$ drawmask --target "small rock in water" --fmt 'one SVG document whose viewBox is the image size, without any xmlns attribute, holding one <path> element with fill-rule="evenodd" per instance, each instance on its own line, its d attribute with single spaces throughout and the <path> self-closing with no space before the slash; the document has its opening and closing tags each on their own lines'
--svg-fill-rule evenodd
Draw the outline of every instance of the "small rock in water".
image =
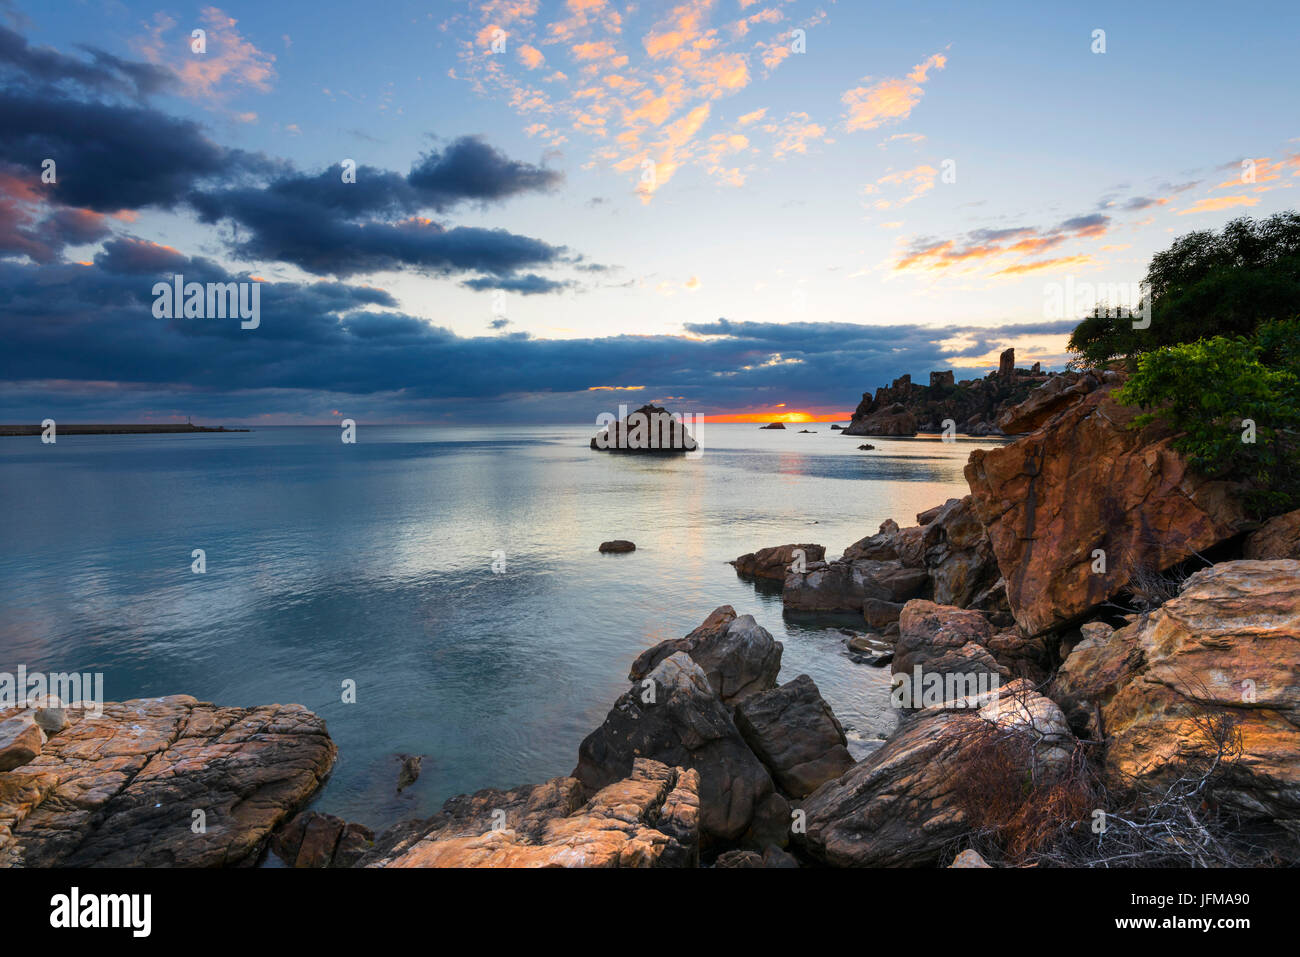
<svg viewBox="0 0 1300 957">
<path fill-rule="evenodd" d="M 422 756 L 418 755 L 397 755 L 402 762 L 402 766 L 399 772 L 397 789 L 399 793 L 406 787 L 418 780 L 421 768 Z"/>
<path fill-rule="evenodd" d="M 635 544 L 630 541 L 624 540 L 613 540 L 601 543 L 599 547 L 600 553 L 621 553 L 634 551 L 636 548 Z"/>
<path fill-rule="evenodd" d="M 874 450 L 876 446 L 869 444 L 863 444 L 858 447 L 860 451 L 861 450 Z"/>
</svg>

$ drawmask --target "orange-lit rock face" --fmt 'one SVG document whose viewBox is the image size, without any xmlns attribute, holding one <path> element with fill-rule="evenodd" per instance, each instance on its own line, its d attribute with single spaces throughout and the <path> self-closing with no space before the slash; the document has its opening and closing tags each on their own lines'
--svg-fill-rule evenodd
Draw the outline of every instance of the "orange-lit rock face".
<svg viewBox="0 0 1300 957">
<path fill-rule="evenodd" d="M 638 758 L 629 777 L 602 789 L 580 809 L 566 814 L 581 789 L 575 778 L 564 778 L 512 792 L 485 791 L 466 799 L 477 806 L 458 809 L 469 813 L 387 858 L 374 862 L 375 866 L 408 867 L 644 867 L 693 865 L 698 853 L 698 772 L 669 767 L 654 761 Z M 502 808 L 499 826 L 493 826 L 493 805 L 503 799 L 509 810 Z M 512 797 L 520 799 L 510 808 Z"/>
<path fill-rule="evenodd" d="M 1006 583 L 1007 599 L 1018 624 L 1034 635 L 1071 621 L 1123 590 L 1139 566 L 1157 572 L 1238 533 L 1246 519 L 1230 485 L 1205 480 L 1190 471 L 1183 457 L 1170 447 L 1171 436 L 1157 425 L 1139 431 L 1128 428 L 1138 411 L 1112 401 L 1113 383 L 1080 397 L 1023 439 L 1003 447 L 973 452 L 964 472 Z M 1104 567 L 1099 563 L 1097 550 L 1104 552 Z"/>
<path fill-rule="evenodd" d="M 1190 577 L 1179 596 L 1120 631 L 1080 643 L 1063 665 L 1053 693 L 1070 711 L 1079 700 L 1097 703 L 1108 742 L 1107 767 L 1117 786 L 1136 783 L 1160 788 L 1185 771 L 1186 764 L 1213 753 L 1199 724 L 1206 714 L 1227 713 L 1235 718 L 1241 734 L 1242 753 L 1226 792 L 1219 792 L 1245 813 L 1287 819 L 1300 817 L 1300 664 L 1300 560 L 1223 562 Z"/>
</svg>

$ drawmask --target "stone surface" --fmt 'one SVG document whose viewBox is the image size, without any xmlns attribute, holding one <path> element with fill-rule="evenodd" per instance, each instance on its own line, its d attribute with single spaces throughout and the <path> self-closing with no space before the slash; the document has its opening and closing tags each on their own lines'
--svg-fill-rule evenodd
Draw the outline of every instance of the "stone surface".
<svg viewBox="0 0 1300 957">
<path fill-rule="evenodd" d="M 827 781 L 839 776 L 855 763 L 847 750 L 844 730 L 809 675 L 800 675 L 793 680 L 776 688 L 751 697 L 737 706 L 735 717 L 737 728 L 754 753 L 770 772 L 777 785 L 787 796 L 798 798 L 805 796 Z"/>
<path fill-rule="evenodd" d="M 0 835 L 0 863 L 34 866 L 216 866 L 245 864 L 255 857 L 274 828 L 291 815 L 320 785 L 333 764 L 336 750 L 320 718 L 298 705 L 271 705 L 253 708 L 222 708 L 182 695 L 105 704 L 101 718 L 69 706 L 69 726 L 49 739 L 39 756 L 19 768 L 0 774 L 0 793 L 44 793 L 40 801 Z M 193 832 L 194 810 L 205 812 L 206 833 Z"/>
<path fill-rule="evenodd" d="M 289 866 L 297 868 L 352 867 L 372 848 L 374 836 L 370 829 L 358 824 L 348 822 L 336 816 L 310 811 L 299 814 L 273 834 L 270 844 L 271 850 Z"/>
<path fill-rule="evenodd" d="M 924 569 L 908 568 L 900 560 L 884 561 L 861 559 L 851 562 L 812 563 L 805 574 L 792 570 L 787 573 L 783 587 L 783 603 L 787 610 L 798 610 L 862 612 L 864 602 L 868 597 L 895 603 L 903 602 L 918 594 L 928 577 Z"/>
<path fill-rule="evenodd" d="M 825 547 L 817 544 L 790 544 L 760 549 L 756 552 L 743 555 L 731 562 L 740 575 L 783 581 L 787 570 L 791 564 L 800 561 L 804 564 L 823 561 L 825 556 Z"/>
<path fill-rule="evenodd" d="M 573 775 L 590 795 L 630 775 L 635 759 L 645 756 L 669 766 L 698 771 L 701 832 L 705 840 L 735 841 L 748 833 L 762 803 L 775 792 L 769 773 L 748 747 L 703 669 L 687 654 L 678 650 L 658 662 L 617 701 L 601 725 L 580 744 L 578 763 Z"/>
<path fill-rule="evenodd" d="M 21 713 L 0 721 L 0 772 L 6 771 L 28 764 L 41 753 L 45 736 L 30 713 Z"/>
<path fill-rule="evenodd" d="M 366 866 L 383 867 L 691 867 L 699 861 L 699 774 L 638 757 L 626 777 L 600 788 L 588 802 L 580 802 L 580 783 L 571 777 L 507 792 L 488 790 L 449 801 L 442 813 L 417 828 L 379 836 L 379 849 L 362 860 Z"/>
<path fill-rule="evenodd" d="M 1209 482 L 1193 474 L 1182 457 L 1170 447 L 1171 436 L 1157 424 L 1138 431 L 1128 427 L 1138 412 L 1112 401 L 1113 382 L 1076 399 L 1041 428 L 1014 443 L 994 449 L 973 451 L 965 471 L 978 515 L 987 530 L 994 555 L 1005 578 L 1008 603 L 1017 623 L 1032 635 L 1071 624 L 1124 589 L 1138 568 L 1160 571 L 1236 534 L 1246 523 L 1234 488 L 1223 482 Z M 1097 548 L 1105 552 L 1105 571 L 1094 571 Z"/>
<path fill-rule="evenodd" d="M 980 854 L 972 849 L 966 849 L 959 853 L 954 860 L 952 864 L 949 865 L 949 869 L 989 869 L 991 867 Z"/>
<path fill-rule="evenodd" d="M 1243 548 L 1243 558 L 1250 560 L 1288 559 L 1300 560 L 1300 509 L 1270 518 L 1258 529 L 1247 536 Z"/>
<path fill-rule="evenodd" d="M 1236 719 L 1244 751 L 1216 796 L 1243 814 L 1285 821 L 1300 820 L 1300 627 L 1300 560 L 1228 561 L 1197 572 L 1185 582 L 1180 595 L 1109 636 L 1083 639 L 1067 658 L 1054 685 L 1073 721 L 1083 723 L 1098 709 L 1107 742 L 1107 769 L 1115 786 L 1163 787 L 1183 771 L 1188 761 L 1208 754 L 1208 746 L 1196 723 L 1206 713 L 1227 713 Z"/>
<path fill-rule="evenodd" d="M 899 620 L 900 634 L 896 643 L 892 669 L 895 675 L 913 675 L 918 666 L 923 674 L 996 675 L 1000 678 L 1009 672 L 1000 666 L 986 646 L 993 635 L 993 628 L 986 618 L 978 612 L 942 605 L 926 600 L 914 600 L 907 603 Z"/>
<path fill-rule="evenodd" d="M 925 709 L 906 721 L 881 747 L 837 779 L 828 782 L 801 803 L 806 814 L 807 834 L 795 837 L 809 855 L 831 866 L 932 866 L 967 831 L 964 814 L 956 797 L 954 768 L 990 725 L 1037 743 L 1033 747 L 1040 761 L 1056 762 L 1074 746 L 1063 716 L 1052 702 L 1032 692 L 1024 682 L 1012 682 L 963 710 Z"/>
<path fill-rule="evenodd" d="M 702 668 L 714 690 L 725 704 L 733 704 L 751 695 L 775 687 L 784 647 L 749 615 L 737 616 L 733 608 L 727 605 L 715 609 L 702 624 L 682 639 L 671 639 L 660 643 L 641 653 L 634 662 L 629 673 L 629 680 L 638 682 L 645 678 L 659 663 L 674 653 L 683 652 Z"/>
</svg>

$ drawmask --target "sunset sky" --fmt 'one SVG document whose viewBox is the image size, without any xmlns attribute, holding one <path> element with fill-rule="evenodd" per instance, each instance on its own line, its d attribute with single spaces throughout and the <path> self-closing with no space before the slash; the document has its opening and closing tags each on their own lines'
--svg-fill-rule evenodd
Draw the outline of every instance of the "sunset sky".
<svg viewBox="0 0 1300 957">
<path fill-rule="evenodd" d="M 201 5 L 0 0 L 0 322 L 0 422 L 184 420 L 232 424 L 483 421 L 593 422 L 597 412 L 653 400 L 679 411 L 761 420 L 779 413 L 842 417 L 868 391 L 902 374 L 954 367 L 960 379 L 986 373 L 1009 344 L 1022 362 L 1060 368 L 1070 319 L 1048 309 L 1052 288 L 1137 283 L 1151 254 L 1182 233 L 1294 207 L 1300 172 L 1298 4 L 1090 3 L 1085 14 L 1042 3 L 608 2 L 369 3 L 295 2 Z M 262 281 L 260 327 L 245 331 L 232 319 L 155 319 L 152 286 L 178 272 L 195 281 Z M 58 178 L 42 183 L 42 161 L 53 158 Z M 192 51 L 192 30 L 205 30 L 206 50 Z"/>
</svg>

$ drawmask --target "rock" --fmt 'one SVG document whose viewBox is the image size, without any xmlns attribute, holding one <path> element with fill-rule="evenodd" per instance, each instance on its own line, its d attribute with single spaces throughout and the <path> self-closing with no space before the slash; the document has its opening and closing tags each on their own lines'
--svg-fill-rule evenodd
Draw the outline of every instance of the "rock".
<svg viewBox="0 0 1300 957">
<path fill-rule="evenodd" d="M 930 524 L 946 505 L 938 505 L 917 514 L 916 517 L 918 525 L 923 526 Z M 954 499 L 950 499 L 949 502 L 954 501 Z"/>
<path fill-rule="evenodd" d="M 738 705 L 735 714 L 736 726 L 753 752 L 766 767 L 781 790 L 790 797 L 799 798 L 809 794 L 824 782 L 839 776 L 855 763 L 846 748 L 847 741 L 842 727 L 820 694 L 816 685 L 808 675 L 800 675 L 793 680 L 777 688 L 753 696 Z"/>
<path fill-rule="evenodd" d="M 30 714 L 24 713 L 0 721 L 0 772 L 7 771 L 27 764 L 41 754 L 44 738 L 42 730 Z"/>
<path fill-rule="evenodd" d="M 999 678 L 1008 672 L 1000 666 L 986 646 L 993 634 L 993 628 L 984 616 L 976 612 L 937 604 L 927 600 L 914 600 L 906 603 L 899 621 L 900 633 L 891 667 L 893 674 L 912 678 L 919 667 L 921 674 L 958 675 L 966 676 L 985 674 Z M 953 683 L 956 693 L 945 694 L 945 700 L 966 696 L 967 692 Z"/>
<path fill-rule="evenodd" d="M 978 868 L 982 868 L 986 869 L 991 867 L 980 854 L 972 849 L 966 849 L 959 853 L 951 864 L 948 869 Z"/>
<path fill-rule="evenodd" d="M 1189 769 L 1187 765 L 1213 753 L 1197 723 L 1206 714 L 1232 715 L 1241 736 L 1242 753 L 1215 792 L 1215 798 L 1246 817 L 1291 821 L 1300 819 L 1300 658 L 1300 560 L 1248 561 L 1220 563 L 1190 576 L 1179 594 L 1158 609 L 1103 639 L 1096 636 L 1080 641 L 1062 667 L 1055 685 L 1076 721 L 1096 706 L 1108 744 L 1106 769 L 1114 787 L 1131 785 L 1160 790 Z"/>
<path fill-rule="evenodd" d="M 68 718 L 65 710 L 61 706 L 57 707 L 39 707 L 32 710 L 32 717 L 37 726 L 48 735 L 57 734 L 68 726 Z"/>
<path fill-rule="evenodd" d="M 958 770 L 992 727 L 1026 742 L 1025 760 L 1032 754 L 1044 767 L 1058 766 L 1074 746 L 1063 716 L 1052 702 L 1031 691 L 1025 682 L 1013 682 L 960 710 L 925 709 L 902 724 L 883 745 L 837 779 L 826 783 L 801 803 L 806 815 L 806 834 L 796 837 L 808 854 L 824 863 L 841 867 L 926 866 L 936 865 L 955 843 L 968 833 L 957 792 Z"/>
<path fill-rule="evenodd" d="M 421 770 L 422 756 L 416 755 L 398 755 L 401 765 L 398 776 L 397 789 L 399 793 L 406 787 L 415 782 L 418 778 Z"/>
<path fill-rule="evenodd" d="M 945 422 L 958 423 L 958 431 L 974 435 L 1001 434 L 994 423 L 1005 409 L 1024 401 L 1034 387 L 1047 380 L 1048 376 L 1014 368 L 1014 356 L 1005 353 L 1000 371 L 979 379 L 955 382 L 952 370 L 930 372 L 929 386 L 913 384 L 909 375 L 898 378 L 890 386 L 877 389 L 874 395 L 865 392 L 844 434 L 859 435 L 891 435 L 946 431 Z"/>
<path fill-rule="evenodd" d="M 1300 509 L 1271 518 L 1246 538 L 1243 549 L 1243 558 L 1250 560 L 1291 559 L 1300 559 Z"/>
<path fill-rule="evenodd" d="M 800 434 L 817 434 L 813 431 L 804 429 L 806 430 L 800 430 Z"/>
<path fill-rule="evenodd" d="M 590 440 L 590 449 L 629 454 L 683 454 L 699 450 L 699 444 L 678 418 L 663 408 L 649 404 L 628 415 L 626 419 L 614 422 Z"/>
<path fill-rule="evenodd" d="M 761 868 L 765 867 L 762 855 L 755 851 L 749 850 L 731 850 L 719 855 L 713 865 L 714 868 L 723 869 L 746 868 Z"/>
<path fill-rule="evenodd" d="M 893 656 L 893 649 L 891 645 L 883 641 L 867 635 L 858 635 L 850 638 L 847 643 L 848 649 L 855 654 L 865 657 L 865 663 L 874 667 L 881 667 L 892 662 Z"/>
<path fill-rule="evenodd" d="M 998 427 L 1007 434 L 1021 434 L 1034 431 L 1057 413 L 1096 389 L 1101 381 L 1091 373 L 1076 372 L 1052 377 L 1033 390 L 1023 402 L 1005 409 L 997 419 Z"/>
<path fill-rule="evenodd" d="M 863 603 L 863 614 L 864 620 L 868 627 L 878 631 L 899 620 L 904 604 L 873 598 L 866 598 Z"/>
<path fill-rule="evenodd" d="M 698 773 L 636 757 L 626 776 L 599 789 L 590 800 L 582 804 L 580 783 L 571 777 L 506 792 L 487 790 L 450 800 L 439 815 L 415 828 L 399 828 L 378 837 L 375 850 L 362 859 L 362 866 L 406 868 L 421 867 L 692 867 L 697 865 L 699 832 Z"/>
<path fill-rule="evenodd" d="M 885 561 L 899 559 L 898 544 L 899 526 L 892 520 L 888 520 L 880 525 L 878 533 L 860 540 L 847 548 L 841 557 L 841 561 L 851 562 L 861 559 L 880 560 Z"/>
<path fill-rule="evenodd" d="M 1001 353 L 999 362 L 998 377 L 1005 378 L 1015 375 L 1015 355 L 1014 348 L 1008 348 Z"/>
<path fill-rule="evenodd" d="M 805 564 L 825 560 L 825 547 L 817 544 L 790 544 L 761 549 L 757 552 L 744 554 L 732 562 L 738 573 L 747 576 L 783 581 L 788 567 L 793 563 Z"/>
<path fill-rule="evenodd" d="M 944 371 L 932 371 L 929 375 L 929 382 L 930 388 L 951 387 L 955 385 L 955 376 L 952 370 Z"/>
<path fill-rule="evenodd" d="M 361 825 L 347 822 L 336 816 L 310 811 L 299 814 L 276 832 L 270 842 L 271 850 L 291 868 L 344 868 L 353 866 L 369 851 L 374 841 L 373 832 Z"/>
<path fill-rule="evenodd" d="M 67 707 L 68 727 L 48 740 L 37 757 L 2 776 L 32 778 L 28 788 L 47 793 L 6 835 L 0 830 L 0 862 L 22 860 L 29 866 L 230 866 L 254 860 L 272 831 L 318 789 L 334 763 L 336 751 L 322 720 L 299 705 L 273 705 L 251 708 L 224 708 L 180 695 L 105 704 L 98 719 L 71 705 Z M 194 810 L 204 813 L 205 832 L 193 832 Z"/>
<path fill-rule="evenodd" d="M 918 419 L 902 403 L 895 403 L 855 420 L 844 433 L 852 435 L 888 436 L 914 436 L 918 430 Z"/>
<path fill-rule="evenodd" d="M 776 422 L 760 427 L 760 429 L 785 430 L 786 426 L 780 422 Z"/>
<path fill-rule="evenodd" d="M 976 512 L 971 495 L 960 499 L 949 499 L 923 527 L 924 562 L 931 578 L 931 595 L 936 603 L 969 607 L 980 593 L 988 590 L 1002 576 L 986 531 Z"/>
<path fill-rule="evenodd" d="M 829 428 L 833 431 L 841 431 L 845 428 L 843 426 L 836 424 L 832 424 Z"/>
<path fill-rule="evenodd" d="M 635 551 L 636 547 L 634 543 L 626 540 L 613 540 L 604 542 L 599 545 L 598 551 L 602 553 L 625 553 Z"/>
<path fill-rule="evenodd" d="M 634 662 L 629 673 L 629 681 L 640 682 L 661 662 L 674 653 L 683 652 L 702 668 L 711 686 L 725 704 L 733 705 L 749 696 L 775 687 L 784 645 L 777 641 L 749 615 L 737 617 L 732 606 L 720 606 L 698 627 L 682 639 L 670 639 L 642 652 Z"/>
<path fill-rule="evenodd" d="M 586 793 L 592 794 L 630 775 L 636 758 L 650 758 L 666 765 L 699 771 L 700 832 L 706 841 L 735 841 L 750 829 L 760 805 L 775 792 L 770 774 L 749 749 L 702 667 L 680 650 L 659 661 L 616 702 L 602 725 L 580 744 L 578 764 L 572 776 L 581 782 Z"/>
<path fill-rule="evenodd" d="M 1004 576 L 1010 612 L 1029 635 L 1068 626 L 1125 589 L 1137 569 L 1160 571 L 1235 535 L 1246 523 L 1234 486 L 1199 478 L 1170 446 L 1171 435 L 1156 424 L 1138 431 L 1128 428 L 1138 410 L 1116 404 L 1111 397 L 1113 382 L 1077 399 L 1038 430 L 1007 446 L 973 452 L 965 471 L 978 516 L 986 528 L 996 560 Z M 1094 571 L 1098 548 L 1105 554 L 1105 571 Z"/>
<path fill-rule="evenodd" d="M 896 603 L 903 602 L 918 594 L 928 577 L 924 569 L 907 568 L 901 561 L 881 561 L 862 559 L 852 562 L 812 563 L 805 574 L 791 570 L 787 573 L 783 588 L 783 602 L 787 610 L 843 611 L 861 613 L 866 599 L 873 598 Z"/>
<path fill-rule="evenodd" d="M 862 444 L 858 446 L 858 450 L 875 450 L 876 446 L 869 444 Z"/>
</svg>

